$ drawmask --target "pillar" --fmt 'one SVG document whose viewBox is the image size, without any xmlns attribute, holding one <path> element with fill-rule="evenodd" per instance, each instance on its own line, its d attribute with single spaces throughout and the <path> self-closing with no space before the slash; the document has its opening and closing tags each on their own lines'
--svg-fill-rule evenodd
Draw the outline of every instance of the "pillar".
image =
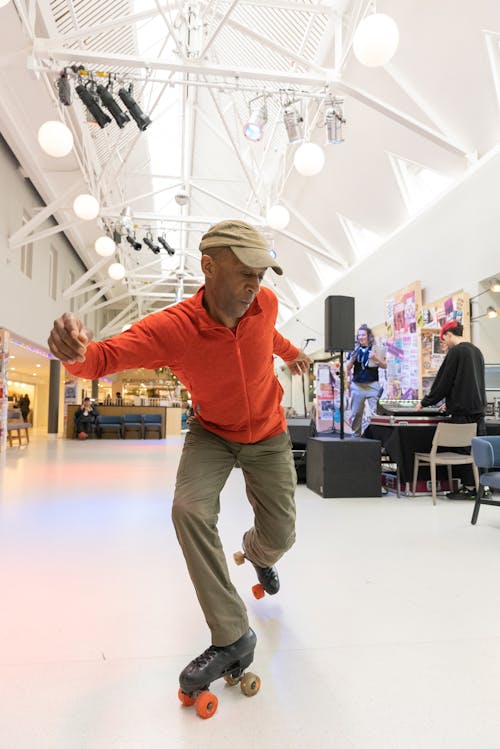
<svg viewBox="0 0 500 749">
<path fill-rule="evenodd" d="M 60 361 L 55 359 L 50 359 L 50 366 L 49 393 L 48 418 L 48 434 L 58 434 L 59 407 L 60 373 L 61 365 Z"/>
</svg>

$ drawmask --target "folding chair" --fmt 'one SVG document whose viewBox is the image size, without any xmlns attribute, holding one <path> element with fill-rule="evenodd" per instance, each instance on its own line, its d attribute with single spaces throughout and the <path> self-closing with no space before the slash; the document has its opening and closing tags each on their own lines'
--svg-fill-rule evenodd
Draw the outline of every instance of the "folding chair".
<svg viewBox="0 0 500 749">
<path fill-rule="evenodd" d="M 418 472 L 420 464 L 429 465 L 430 469 L 432 498 L 434 506 L 436 502 L 436 466 L 446 464 L 450 489 L 452 485 L 452 466 L 470 464 L 473 470 L 476 488 L 478 491 L 479 483 L 479 475 L 478 470 L 471 455 L 455 452 L 438 452 L 438 447 L 462 448 L 471 446 L 471 442 L 477 433 L 477 423 L 467 424 L 441 423 L 437 426 L 434 436 L 430 453 L 415 453 L 414 460 L 413 487 L 413 497 L 415 495 Z"/>
</svg>

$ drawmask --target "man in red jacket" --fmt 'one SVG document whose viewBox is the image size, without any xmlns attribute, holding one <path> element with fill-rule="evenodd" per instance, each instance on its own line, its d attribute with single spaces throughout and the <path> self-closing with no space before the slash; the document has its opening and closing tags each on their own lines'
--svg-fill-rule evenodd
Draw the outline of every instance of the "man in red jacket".
<svg viewBox="0 0 500 749">
<path fill-rule="evenodd" d="M 174 525 L 200 605 L 212 634 L 212 645 L 187 665 L 179 677 L 182 691 L 189 694 L 205 686 L 231 669 L 231 673 L 251 664 L 257 636 L 249 626 L 245 605 L 232 585 L 217 528 L 220 492 L 236 462 L 242 468 L 247 495 L 254 511 L 254 526 L 243 535 L 243 548 L 265 590 L 272 595 L 279 590 L 279 579 L 274 565 L 295 541 L 295 468 L 281 400 L 283 391 L 273 371 L 273 353 L 281 357 L 294 375 L 307 372 L 311 359 L 276 332 L 277 300 L 273 292 L 261 285 L 267 267 L 282 275 L 282 269 L 269 252 L 267 240 L 251 225 L 233 219 L 214 225 L 202 238 L 200 246 L 205 283 L 193 297 L 146 317 L 121 334 L 99 343 L 91 342 L 92 335 L 72 313 L 55 320 L 48 346 L 72 374 L 93 379 L 125 369 L 170 367 L 192 395 L 194 415 L 190 422 L 178 470 L 172 513 Z"/>
</svg>

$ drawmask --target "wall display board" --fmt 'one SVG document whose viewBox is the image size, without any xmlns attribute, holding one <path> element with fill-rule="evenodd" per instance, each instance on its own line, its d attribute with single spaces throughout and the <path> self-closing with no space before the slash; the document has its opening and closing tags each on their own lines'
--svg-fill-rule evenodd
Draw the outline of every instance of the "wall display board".
<svg viewBox="0 0 500 749">
<path fill-rule="evenodd" d="M 9 332 L 0 328 L 0 453 L 6 451 L 7 441 L 8 400 L 8 371 L 9 349 Z"/>
<path fill-rule="evenodd" d="M 421 390 L 420 365 L 420 329 L 423 323 L 422 308 L 422 295 L 420 282 L 415 282 L 395 292 L 389 297 L 385 299 L 385 319 L 387 335 L 386 341 L 387 355 L 387 367 L 386 374 L 388 383 L 384 397 L 393 400 L 410 400 L 419 398 Z"/>
<path fill-rule="evenodd" d="M 440 329 L 445 323 L 456 320 L 464 326 L 464 339 L 470 341 L 470 329 L 469 296 L 461 290 L 428 304 L 424 304 L 422 312 L 421 345 L 421 396 L 426 395 L 430 390 L 439 369 L 446 355 L 446 350 L 440 339 Z"/>
</svg>

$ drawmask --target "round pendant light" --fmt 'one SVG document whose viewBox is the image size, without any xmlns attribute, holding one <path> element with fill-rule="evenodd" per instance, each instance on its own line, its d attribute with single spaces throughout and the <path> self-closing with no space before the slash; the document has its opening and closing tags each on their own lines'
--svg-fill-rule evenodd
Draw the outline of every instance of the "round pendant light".
<svg viewBox="0 0 500 749">
<path fill-rule="evenodd" d="M 365 17 L 357 27 L 353 40 L 353 51 L 357 59 L 363 64 L 370 67 L 382 66 L 388 63 L 396 52 L 399 41 L 399 33 L 398 28 L 394 20 L 385 14 L 376 13 Z"/>
<path fill-rule="evenodd" d="M 71 131 L 62 121 L 47 121 L 41 125 L 38 131 L 38 140 L 40 145 L 44 152 L 53 157 L 59 158 L 68 155 L 72 149 L 73 145 L 73 136 Z"/>
<path fill-rule="evenodd" d="M 290 214 L 286 207 L 277 204 L 270 207 L 267 212 L 266 217 L 267 224 L 273 229 L 278 230 L 284 230 L 290 221 Z"/>
<path fill-rule="evenodd" d="M 81 194 L 75 198 L 73 205 L 73 209 L 77 217 L 83 220 L 93 220 L 98 216 L 100 208 L 99 203 L 96 198 L 89 194 Z"/>
<path fill-rule="evenodd" d="M 317 174 L 322 170 L 325 160 L 324 150 L 317 144 L 306 142 L 299 147 L 295 153 L 294 158 L 294 166 L 301 175 L 306 176 L 313 176 Z"/>
<path fill-rule="evenodd" d="M 115 252 L 116 246 L 114 241 L 108 235 L 104 235 L 97 238 L 94 245 L 96 252 L 101 256 L 106 257 L 110 257 Z"/>
<path fill-rule="evenodd" d="M 108 269 L 108 275 L 114 280 L 120 280 L 124 278 L 126 272 L 124 266 L 120 263 L 112 263 Z"/>
</svg>

